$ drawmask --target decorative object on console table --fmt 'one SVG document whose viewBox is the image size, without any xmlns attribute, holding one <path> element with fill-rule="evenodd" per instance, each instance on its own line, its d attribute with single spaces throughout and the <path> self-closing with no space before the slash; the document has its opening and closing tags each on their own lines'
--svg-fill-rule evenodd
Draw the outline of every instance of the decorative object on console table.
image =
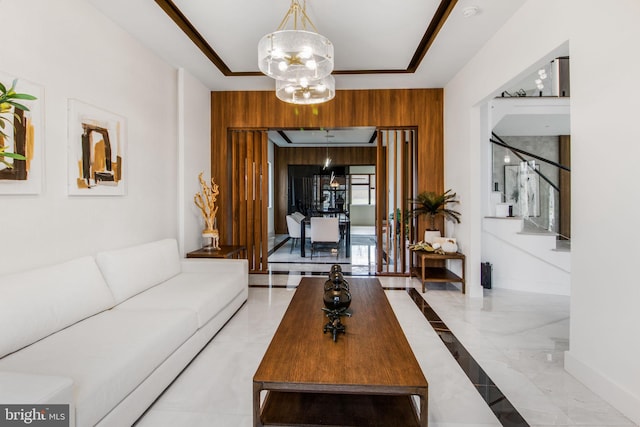
<svg viewBox="0 0 640 427">
<path fill-rule="evenodd" d="M 426 215 L 429 221 L 429 228 L 425 231 L 424 240 L 430 243 L 432 243 L 436 237 L 441 237 L 441 232 L 436 229 L 435 222 L 436 217 L 441 216 L 446 219 L 459 223 L 461 214 L 457 211 L 448 208 L 447 204 L 460 203 L 456 198 L 456 193 L 451 193 L 451 189 L 441 194 L 433 192 L 422 192 L 410 201 L 416 207 L 411 211 L 414 216 L 418 217 L 422 215 Z"/>
<path fill-rule="evenodd" d="M 419 241 L 419 242 L 412 244 L 408 246 L 411 251 L 422 251 L 432 253 L 440 254 L 444 254 L 444 252 L 438 243 L 433 242 L 431 243 L 423 241 Z"/>
<path fill-rule="evenodd" d="M 439 244 L 441 249 L 446 253 L 455 253 L 458 251 L 458 247 L 457 242 L 455 238 L 447 237 L 442 237 L 438 239 L 434 242 Z"/>
<path fill-rule="evenodd" d="M 194 202 L 200 210 L 205 222 L 205 226 L 202 235 L 205 240 L 204 250 L 219 250 L 219 233 L 217 227 L 216 216 L 218 208 L 215 205 L 219 191 L 219 187 L 211 177 L 211 186 L 208 186 L 203 177 L 203 171 L 198 176 L 201 188 L 201 191 L 194 196 Z"/>
</svg>

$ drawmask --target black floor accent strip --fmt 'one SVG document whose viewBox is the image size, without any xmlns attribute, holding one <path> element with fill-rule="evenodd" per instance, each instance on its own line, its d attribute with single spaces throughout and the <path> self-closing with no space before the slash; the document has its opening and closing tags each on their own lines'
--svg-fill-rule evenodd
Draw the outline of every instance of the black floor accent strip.
<svg viewBox="0 0 640 427">
<path fill-rule="evenodd" d="M 328 276 L 328 271 L 321 272 L 319 271 L 292 271 L 294 270 L 278 271 L 272 270 L 268 272 L 269 274 L 286 275 L 298 275 L 305 276 L 309 275 L 314 276 Z M 373 272 L 369 273 L 361 273 L 343 272 L 343 276 L 364 277 L 370 277 L 370 276 L 374 277 L 377 275 Z"/>
<path fill-rule="evenodd" d="M 271 255 L 277 250 L 284 245 L 292 238 L 288 237 L 276 245 L 270 250 L 268 252 L 267 256 L 269 256 Z"/>
<path fill-rule="evenodd" d="M 506 397 L 460 342 L 415 288 L 408 288 L 407 292 L 446 346 L 457 362 L 474 385 L 481 396 L 485 401 L 504 427 L 529 427 L 529 425 Z"/>
</svg>

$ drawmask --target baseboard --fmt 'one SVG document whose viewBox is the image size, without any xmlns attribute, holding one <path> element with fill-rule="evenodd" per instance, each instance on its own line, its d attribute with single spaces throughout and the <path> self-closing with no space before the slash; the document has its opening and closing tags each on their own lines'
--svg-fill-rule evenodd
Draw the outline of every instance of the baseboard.
<svg viewBox="0 0 640 427">
<path fill-rule="evenodd" d="M 640 425 L 640 398 L 603 375 L 574 356 L 570 351 L 566 351 L 564 357 L 564 364 L 565 370 L 585 385 L 592 391 L 597 394 L 636 424 Z"/>
</svg>

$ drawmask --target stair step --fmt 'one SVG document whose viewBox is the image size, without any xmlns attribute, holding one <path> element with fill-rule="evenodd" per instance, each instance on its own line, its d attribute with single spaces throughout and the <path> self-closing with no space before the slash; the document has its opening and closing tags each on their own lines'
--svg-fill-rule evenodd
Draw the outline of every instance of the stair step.
<svg viewBox="0 0 640 427">
<path fill-rule="evenodd" d="M 518 234 L 525 235 L 530 235 L 549 236 L 556 236 L 556 234 L 552 232 L 546 230 L 540 231 L 527 230 L 525 231 L 518 232 Z"/>
<path fill-rule="evenodd" d="M 522 218 L 517 221 L 504 221 L 497 218 L 485 217 L 483 223 L 483 231 L 492 235 L 505 242 L 538 259 L 556 267 L 566 272 L 571 272 L 570 261 L 571 253 L 570 246 L 565 243 L 558 244 L 559 241 L 554 233 L 542 228 L 534 229 L 530 226 L 523 230 Z"/>
<path fill-rule="evenodd" d="M 556 243 L 556 249 L 554 250 L 561 252 L 571 252 L 571 241 L 569 240 L 558 240 Z"/>
</svg>

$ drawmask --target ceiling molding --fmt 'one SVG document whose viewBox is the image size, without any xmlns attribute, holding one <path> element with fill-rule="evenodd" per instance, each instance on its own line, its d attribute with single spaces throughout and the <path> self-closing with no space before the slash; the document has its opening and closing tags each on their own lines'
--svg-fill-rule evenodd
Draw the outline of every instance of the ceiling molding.
<svg viewBox="0 0 640 427">
<path fill-rule="evenodd" d="M 440 30 L 446 21 L 457 2 L 457 0 L 442 0 L 427 29 L 406 71 L 412 73 L 416 71 L 431 45 L 435 40 Z"/>
<path fill-rule="evenodd" d="M 378 132 L 377 129 L 373 131 L 371 136 L 368 142 L 370 144 L 374 144 L 375 140 L 376 142 Z"/>
<path fill-rule="evenodd" d="M 428 50 L 430 48 L 458 0 L 442 0 L 436 12 L 430 22 L 421 41 L 418 45 L 410 62 L 406 69 L 371 69 L 349 70 L 334 70 L 332 74 L 337 75 L 378 74 L 406 74 L 415 73 Z M 201 51 L 220 71 L 225 76 L 233 77 L 254 76 L 264 76 L 260 71 L 232 71 L 180 10 L 171 0 L 155 0 L 156 4 L 161 8 Z"/>
<path fill-rule="evenodd" d="M 292 144 L 293 142 L 286 134 L 284 131 L 285 130 L 278 130 L 278 134 L 289 144 Z"/>
</svg>

